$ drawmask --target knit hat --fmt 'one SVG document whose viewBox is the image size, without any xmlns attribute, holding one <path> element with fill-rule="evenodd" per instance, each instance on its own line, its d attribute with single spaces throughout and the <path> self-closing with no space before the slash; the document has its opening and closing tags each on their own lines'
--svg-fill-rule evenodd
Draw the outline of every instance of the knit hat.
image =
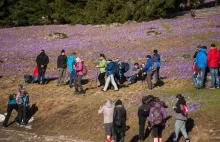
<svg viewBox="0 0 220 142">
<path fill-rule="evenodd" d="M 65 53 L 65 50 L 61 50 L 61 53 Z"/>
<path fill-rule="evenodd" d="M 115 104 L 115 106 L 120 105 L 122 105 L 122 101 L 121 100 L 117 100 Z"/>
</svg>

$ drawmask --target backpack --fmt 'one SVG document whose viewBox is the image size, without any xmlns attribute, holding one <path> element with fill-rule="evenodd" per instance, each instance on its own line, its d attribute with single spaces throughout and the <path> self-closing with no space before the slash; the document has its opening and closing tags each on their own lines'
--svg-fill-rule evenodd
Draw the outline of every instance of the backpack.
<svg viewBox="0 0 220 142">
<path fill-rule="evenodd" d="M 122 121 L 119 110 L 117 109 L 115 110 L 117 115 L 115 122 L 115 124 L 119 127 L 123 126 L 122 125 Z"/>
<path fill-rule="evenodd" d="M 88 71 L 87 68 L 87 67 L 83 62 L 83 70 L 82 71 L 84 76 L 86 76 Z"/>
<path fill-rule="evenodd" d="M 183 116 L 187 116 L 187 114 L 188 110 L 186 105 L 181 105 L 182 107 L 182 114 Z"/>
<path fill-rule="evenodd" d="M 161 107 L 155 107 L 151 108 L 153 109 L 151 113 L 152 119 L 152 126 L 159 125 L 163 125 L 164 119 L 162 113 Z"/>
<path fill-rule="evenodd" d="M 122 68 L 122 72 L 125 73 L 128 71 L 129 71 L 130 67 L 129 63 L 123 62 L 121 64 Z"/>
<path fill-rule="evenodd" d="M 16 95 L 15 93 L 10 95 L 9 96 L 9 100 L 16 100 L 17 93 Z"/>
<path fill-rule="evenodd" d="M 31 83 L 33 79 L 34 78 L 30 75 L 25 74 L 24 77 L 25 84 L 26 83 Z"/>
<path fill-rule="evenodd" d="M 113 67 L 112 71 L 114 75 L 117 74 L 118 74 L 119 70 L 119 66 L 117 62 L 113 62 Z"/>
</svg>

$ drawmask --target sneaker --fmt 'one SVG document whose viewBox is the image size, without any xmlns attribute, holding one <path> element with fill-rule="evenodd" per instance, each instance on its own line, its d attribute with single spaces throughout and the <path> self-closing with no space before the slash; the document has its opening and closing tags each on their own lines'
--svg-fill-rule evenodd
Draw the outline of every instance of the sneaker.
<svg viewBox="0 0 220 142">
<path fill-rule="evenodd" d="M 79 93 L 79 90 L 77 89 L 76 88 L 74 93 L 77 94 Z"/>
<path fill-rule="evenodd" d="M 215 89 L 215 87 L 211 87 L 208 89 Z"/>
<path fill-rule="evenodd" d="M 217 87 L 218 90 L 220 87 Z"/>
<path fill-rule="evenodd" d="M 77 94 L 81 95 L 79 94 L 85 94 L 85 91 L 84 90 L 80 90 L 81 91 Z"/>
<path fill-rule="evenodd" d="M 185 142 L 190 142 L 190 140 L 188 139 L 186 139 Z"/>
</svg>

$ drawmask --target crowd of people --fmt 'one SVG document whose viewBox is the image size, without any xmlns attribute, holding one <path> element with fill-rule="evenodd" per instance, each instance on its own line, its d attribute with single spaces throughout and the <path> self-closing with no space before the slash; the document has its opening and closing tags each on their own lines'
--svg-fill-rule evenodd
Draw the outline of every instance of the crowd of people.
<svg viewBox="0 0 220 142">
<path fill-rule="evenodd" d="M 149 96 L 144 96 L 142 99 L 142 103 L 140 106 L 138 110 L 139 126 L 139 136 L 140 142 L 143 142 L 145 139 L 145 125 L 147 121 L 149 131 L 152 131 L 152 134 L 154 142 L 162 142 L 162 132 L 165 127 L 166 122 L 168 118 L 166 111 L 167 105 L 157 97 L 151 96 L 153 95 L 147 95 Z M 126 122 L 127 119 L 126 110 L 121 100 L 117 100 L 114 105 L 112 99 L 108 99 L 106 103 L 98 110 L 98 113 L 104 115 L 104 123 L 106 139 L 106 142 L 112 142 L 114 139 L 114 142 L 124 142 L 125 133 L 127 129 Z M 176 104 L 173 108 L 175 115 L 176 120 L 175 124 L 175 128 L 173 138 L 173 142 L 177 142 L 179 135 L 180 131 L 184 137 L 186 142 L 190 142 L 190 140 L 186 130 L 187 112 L 186 102 L 183 95 L 177 93 L 176 98 Z"/>
<path fill-rule="evenodd" d="M 195 60 L 193 64 L 193 75 L 192 77 L 193 83 L 196 89 L 204 89 L 205 87 L 205 83 L 208 72 L 210 73 L 211 77 L 211 84 L 210 89 L 220 88 L 220 83 L 219 79 L 220 73 L 220 51 L 218 51 L 215 45 L 216 44 L 211 44 L 211 48 L 207 54 L 207 47 L 205 46 L 199 46 L 198 45 L 197 50 L 194 56 Z"/>
</svg>

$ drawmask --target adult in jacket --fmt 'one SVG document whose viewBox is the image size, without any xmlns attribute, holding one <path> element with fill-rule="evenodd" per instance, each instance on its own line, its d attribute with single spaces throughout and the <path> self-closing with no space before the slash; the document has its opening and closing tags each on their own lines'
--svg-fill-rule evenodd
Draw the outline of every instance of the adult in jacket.
<svg viewBox="0 0 220 142">
<path fill-rule="evenodd" d="M 147 72 L 147 76 L 148 90 L 152 90 L 153 87 L 152 82 L 152 74 L 153 76 L 152 66 L 154 61 L 151 57 L 150 55 L 145 56 L 147 57 L 146 65 L 145 66 L 142 70 L 143 71 Z"/>
<path fill-rule="evenodd" d="M 218 70 L 220 60 L 220 56 L 218 51 L 216 47 L 215 48 L 215 44 L 211 44 L 211 49 L 208 53 L 207 62 L 208 60 L 208 66 L 210 71 L 212 82 L 212 86 L 209 88 L 212 89 L 219 88 L 220 86 L 220 84 L 218 72 L 219 68 Z"/>
<path fill-rule="evenodd" d="M 97 87 L 105 86 L 105 76 L 106 72 L 107 62 L 104 54 L 100 54 L 100 61 L 99 65 L 95 66 L 98 68 L 99 68 L 100 72 L 98 78 L 98 79 L 100 83 L 101 84 Z"/>
<path fill-rule="evenodd" d="M 151 108 L 154 104 L 154 99 L 155 97 L 151 95 L 147 95 L 149 96 L 144 96 L 142 99 L 142 103 L 138 110 L 139 126 L 139 134 L 140 142 L 143 142 L 145 138 L 144 136 L 145 130 L 145 122 L 146 124 L 147 117 L 149 117 L 150 110 Z"/>
<path fill-rule="evenodd" d="M 82 83 L 83 71 L 83 62 L 80 58 L 76 58 L 76 63 L 75 67 L 76 73 L 76 79 L 74 81 L 75 90 L 75 94 L 84 94 L 85 92 L 83 89 Z M 78 88 L 79 86 L 80 90 L 79 92 Z"/>
<path fill-rule="evenodd" d="M 196 62 L 198 74 L 197 85 L 198 89 L 202 89 L 203 87 L 204 80 L 205 76 L 205 73 L 207 65 L 207 50 L 206 52 L 207 47 L 203 46 L 204 47 L 201 47 L 199 52 L 196 57 Z"/>
<path fill-rule="evenodd" d="M 115 108 L 113 104 L 111 99 L 108 99 L 106 103 L 106 104 L 99 108 L 101 109 L 98 110 L 98 114 L 103 114 L 104 116 L 105 133 L 107 140 L 107 142 L 111 142 L 111 138 L 114 134 L 113 125 L 113 120 L 114 108 Z"/>
<path fill-rule="evenodd" d="M 74 51 L 70 57 L 69 57 L 67 61 L 67 65 L 69 69 L 70 77 L 69 83 L 69 87 L 72 88 L 73 79 L 74 81 L 76 78 L 76 72 L 74 68 L 76 64 L 75 58 L 76 54 Z"/>
<path fill-rule="evenodd" d="M 173 142 L 177 142 L 179 136 L 180 130 L 181 132 L 184 137 L 186 142 L 190 142 L 189 137 L 186 131 L 186 126 L 187 116 L 186 111 L 184 115 L 184 106 L 186 106 L 186 102 L 184 98 L 181 94 L 178 94 L 176 97 L 177 102 L 175 108 L 174 106 L 175 115 L 174 115 L 176 120 L 175 125 L 175 129 L 174 133 Z"/>
<path fill-rule="evenodd" d="M 57 66 L 59 73 L 58 81 L 57 82 L 57 86 L 65 84 L 64 83 L 66 73 L 67 63 L 67 56 L 65 54 L 65 50 L 62 50 L 61 53 L 62 54 L 58 56 L 57 62 Z"/>
<path fill-rule="evenodd" d="M 115 104 L 115 107 L 113 117 L 114 134 L 114 139 L 115 141 L 113 142 L 124 142 L 124 138 L 126 130 L 126 117 L 127 117 L 125 108 L 124 107 L 121 100 L 117 100 Z"/>
<path fill-rule="evenodd" d="M 157 67 L 154 73 L 155 74 L 156 84 L 159 84 L 160 82 L 160 72 L 159 74 L 161 62 L 160 57 L 160 55 L 159 55 L 157 50 L 154 50 L 153 53 L 154 53 L 153 57 L 152 57 L 154 61 L 157 65 Z"/>
<path fill-rule="evenodd" d="M 36 62 L 38 66 L 38 74 L 39 72 L 38 79 L 38 84 L 42 83 L 40 84 L 45 84 L 45 75 L 47 66 L 49 62 L 49 57 L 46 55 L 44 50 L 41 50 L 41 53 L 37 56 L 36 61 Z M 41 83 L 41 79 L 42 77 L 42 81 Z"/>
</svg>

